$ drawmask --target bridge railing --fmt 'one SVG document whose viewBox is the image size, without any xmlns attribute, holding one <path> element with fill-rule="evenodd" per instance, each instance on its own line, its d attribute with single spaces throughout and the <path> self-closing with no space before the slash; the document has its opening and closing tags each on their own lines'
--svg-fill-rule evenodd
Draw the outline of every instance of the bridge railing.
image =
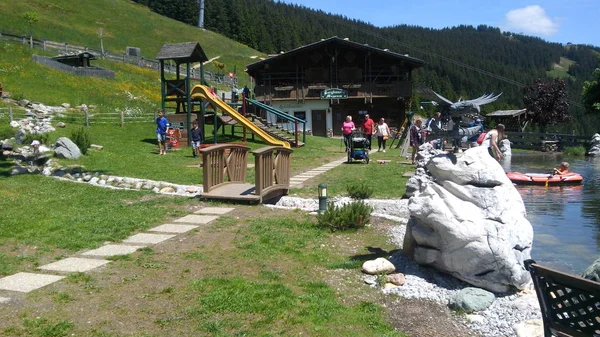
<svg viewBox="0 0 600 337">
<path fill-rule="evenodd" d="M 203 161 L 203 188 L 204 192 L 208 192 L 222 185 L 230 183 L 245 183 L 247 167 L 247 158 L 250 148 L 242 145 L 228 144 L 222 144 L 204 148 L 200 150 Z"/>
<path fill-rule="evenodd" d="M 291 156 L 292 150 L 283 147 L 275 146 L 268 146 L 252 152 L 255 157 L 255 190 L 257 195 L 265 195 L 274 190 L 289 190 L 291 170 Z"/>
</svg>

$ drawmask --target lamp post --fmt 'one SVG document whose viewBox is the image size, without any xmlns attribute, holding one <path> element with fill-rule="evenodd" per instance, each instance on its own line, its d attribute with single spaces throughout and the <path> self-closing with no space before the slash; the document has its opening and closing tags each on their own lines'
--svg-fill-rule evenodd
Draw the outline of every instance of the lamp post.
<svg viewBox="0 0 600 337">
<path fill-rule="evenodd" d="M 324 212 L 327 208 L 327 185 L 323 183 L 322 183 L 318 185 L 318 189 L 319 209 L 319 213 Z"/>
</svg>

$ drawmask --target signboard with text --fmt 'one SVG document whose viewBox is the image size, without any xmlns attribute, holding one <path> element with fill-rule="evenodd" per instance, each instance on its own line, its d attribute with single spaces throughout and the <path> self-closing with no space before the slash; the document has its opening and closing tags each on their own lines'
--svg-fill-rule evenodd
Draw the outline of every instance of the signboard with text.
<svg viewBox="0 0 600 337">
<path fill-rule="evenodd" d="M 331 89 L 328 89 L 321 92 L 320 97 L 322 99 L 347 99 L 348 97 L 348 93 L 346 90 L 335 88 Z"/>
</svg>

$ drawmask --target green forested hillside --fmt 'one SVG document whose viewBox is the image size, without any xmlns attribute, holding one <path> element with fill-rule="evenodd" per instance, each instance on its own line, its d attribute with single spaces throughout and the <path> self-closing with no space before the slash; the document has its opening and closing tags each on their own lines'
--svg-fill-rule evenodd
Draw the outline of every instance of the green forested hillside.
<svg viewBox="0 0 600 337">
<path fill-rule="evenodd" d="M 576 119 L 563 129 L 575 129 L 582 133 L 594 132 L 600 127 L 600 123 L 584 115 L 580 104 L 583 82 L 591 77 L 593 69 L 598 67 L 600 48 L 586 45 L 565 46 L 533 37 L 501 32 L 498 28 L 485 26 L 461 26 L 438 30 L 406 25 L 378 28 L 367 23 L 294 5 L 290 5 L 270 0 L 205 0 L 205 31 L 194 27 L 198 21 L 198 0 L 99 0 L 78 2 L 76 7 L 70 0 L 0 1 L 0 11 L 3 15 L 0 25 L 0 31 L 27 34 L 29 28 L 21 15 L 26 11 L 36 11 L 41 19 L 31 27 L 34 35 L 72 43 L 99 47 L 97 31 L 101 27 L 105 33 L 104 44 L 110 51 L 123 51 L 126 46 L 141 47 L 143 57 L 153 58 L 164 42 L 200 41 L 209 58 L 220 56 L 230 72 L 235 65 L 239 75 L 245 65 L 255 61 L 248 56 L 259 54 L 253 48 L 264 53 L 280 53 L 330 36 L 338 36 L 420 58 L 427 62 L 426 66 L 415 73 L 416 88 L 430 88 L 451 99 L 471 98 L 492 92 L 503 92 L 501 99 L 485 107 L 485 111 L 523 107 L 522 98 L 522 87 L 531 84 L 535 79 L 558 75 L 566 80 L 571 104 L 570 112 Z M 160 15 L 167 16 L 182 22 L 167 19 Z M 221 34 L 235 41 L 227 40 Z"/>
<path fill-rule="evenodd" d="M 502 98 L 493 104 L 486 106 L 486 111 L 522 107 L 522 87 L 533 83 L 535 79 L 559 75 L 567 81 L 572 115 L 576 117 L 574 122 L 564 126 L 565 130 L 577 129 L 582 133 L 589 133 L 591 129 L 600 127 L 599 123 L 584 116 L 580 104 L 582 83 L 591 77 L 593 69 L 598 67 L 600 48 L 586 45 L 565 46 L 529 36 L 501 32 L 498 28 L 485 26 L 461 26 L 439 30 L 407 25 L 379 28 L 367 23 L 294 5 L 290 5 L 270 0 L 205 0 L 205 27 L 229 37 L 266 53 L 276 53 L 296 48 L 302 45 L 333 36 L 347 37 L 354 41 L 361 42 L 424 59 L 428 64 L 414 75 L 418 87 L 429 87 L 451 99 L 470 98 L 491 92 L 504 92 Z M 157 12 L 194 25 L 198 22 L 198 0 L 135 0 Z M 561 69 L 561 73 L 552 72 L 557 64 L 570 64 L 567 68 Z M 182 7 L 190 9 L 184 13 L 177 9 Z"/>
</svg>

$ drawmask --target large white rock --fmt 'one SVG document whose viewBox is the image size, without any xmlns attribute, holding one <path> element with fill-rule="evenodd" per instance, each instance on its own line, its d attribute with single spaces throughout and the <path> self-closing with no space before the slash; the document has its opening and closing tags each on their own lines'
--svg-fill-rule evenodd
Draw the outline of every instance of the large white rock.
<svg viewBox="0 0 600 337">
<path fill-rule="evenodd" d="M 364 262 L 362 266 L 362 271 L 370 275 L 388 274 L 394 272 L 396 268 L 390 261 L 384 258 L 377 258 L 377 259 Z"/>
<path fill-rule="evenodd" d="M 588 155 L 593 156 L 600 156 L 600 134 L 596 133 L 592 138 L 591 142 L 591 146 L 588 152 Z"/>
<path fill-rule="evenodd" d="M 68 159 L 78 159 L 82 155 L 80 150 L 76 144 L 68 138 L 64 137 L 58 138 L 54 149 L 56 157 Z"/>
<path fill-rule="evenodd" d="M 511 156 L 512 154 L 511 144 L 509 139 L 502 139 L 499 143 L 499 148 L 503 154 L 504 157 Z"/>
<path fill-rule="evenodd" d="M 498 162 L 490 156 L 484 147 L 473 148 L 456 155 L 435 150 L 428 146 L 421 146 L 419 165 L 423 166 L 424 170 L 417 170 L 417 175 L 424 174 L 429 176 L 429 183 L 421 185 L 426 179 L 415 177 L 410 179 L 419 179 L 419 190 L 414 191 L 409 201 L 409 209 L 410 215 L 404 240 L 403 250 L 406 255 L 413 258 L 417 263 L 434 267 L 476 286 L 496 292 L 505 292 L 514 287 L 522 290 L 530 281 L 530 274 L 524 269 L 523 261 L 530 258 L 533 236 L 532 226 L 525 217 L 526 213 L 522 199 Z"/>
</svg>

